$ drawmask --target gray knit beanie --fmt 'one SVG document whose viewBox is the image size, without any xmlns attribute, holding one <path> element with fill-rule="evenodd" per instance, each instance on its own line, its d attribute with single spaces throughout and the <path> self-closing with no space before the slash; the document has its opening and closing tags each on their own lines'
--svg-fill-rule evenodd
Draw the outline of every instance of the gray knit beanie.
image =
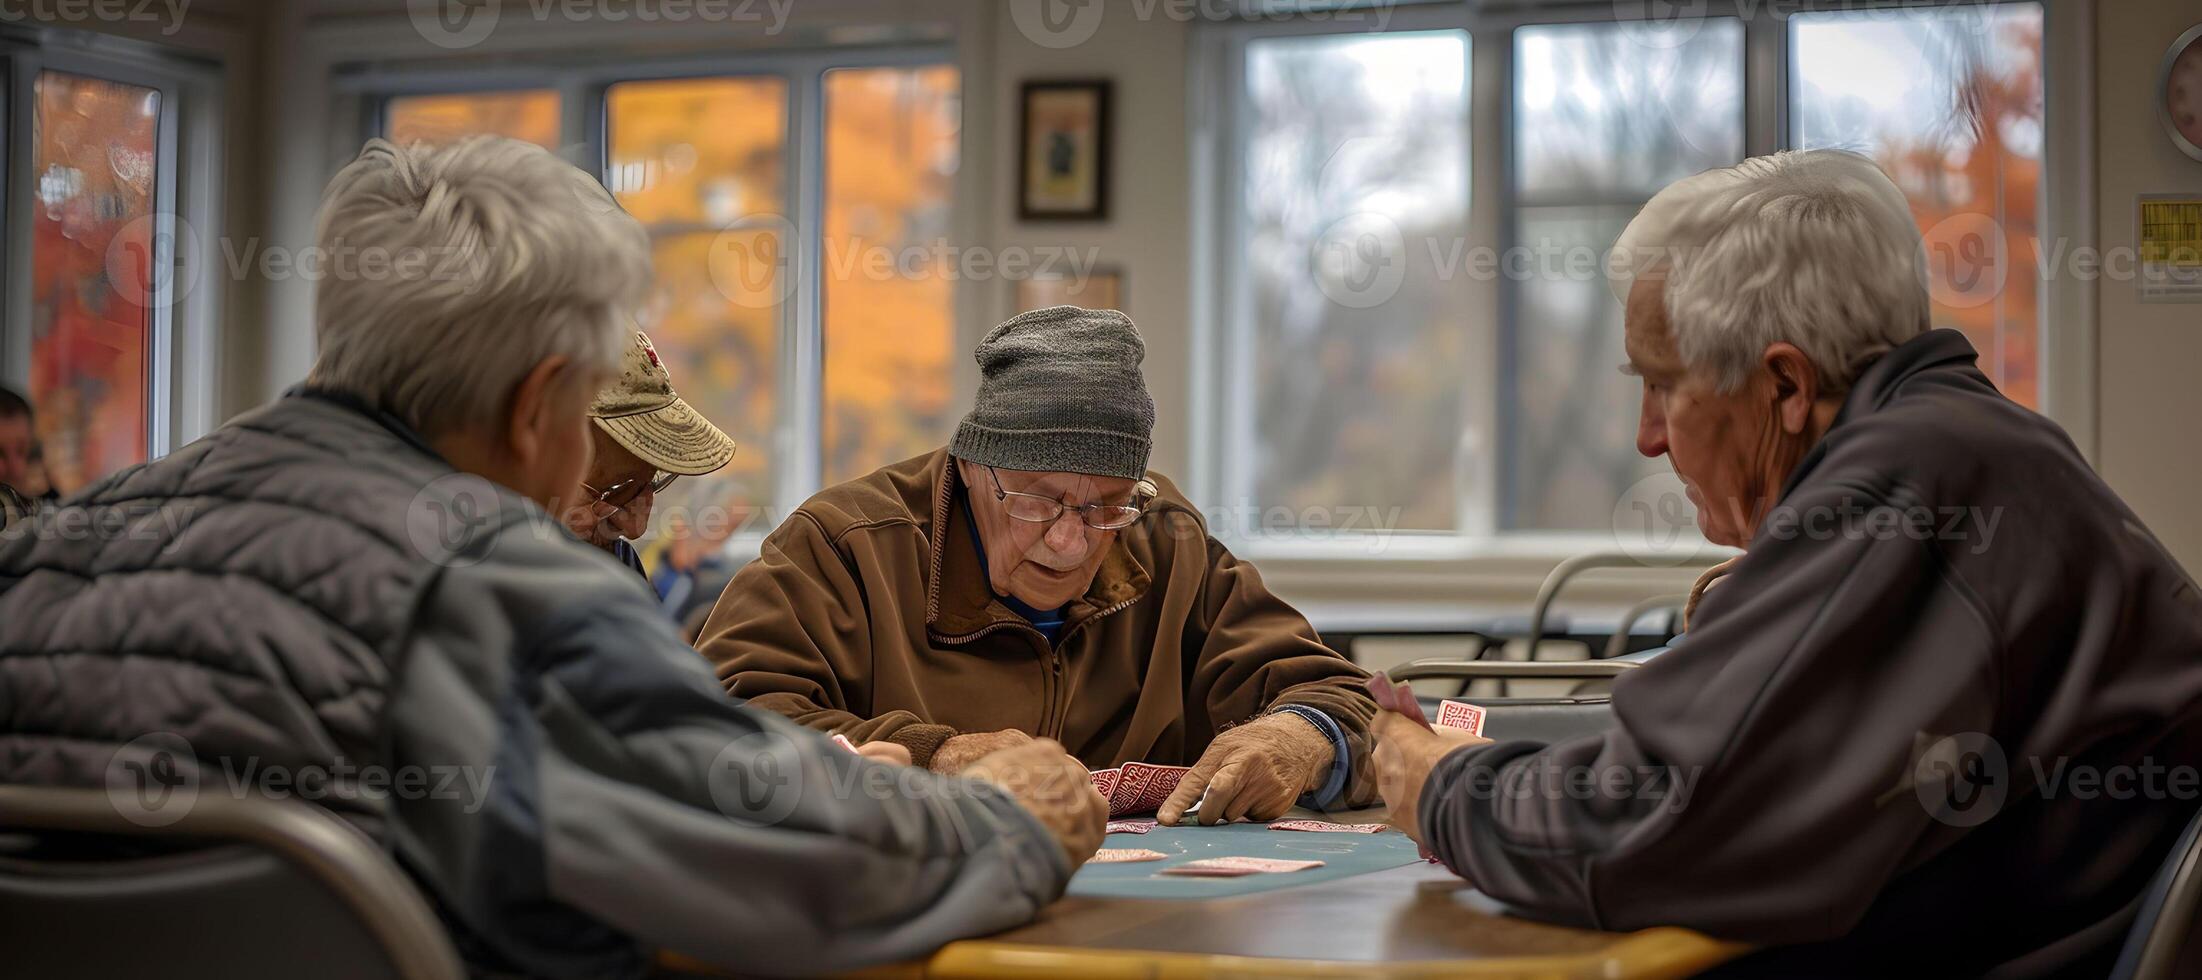
<svg viewBox="0 0 2202 980">
<path fill-rule="evenodd" d="M 961 423 L 949 447 L 954 457 L 1008 469 L 1041 472 L 1068 472 L 1143 480 L 1150 453 L 1155 411 L 1140 369 L 1145 347 L 1132 321 L 1119 311 L 1058 306 L 1022 314 L 995 327 L 974 350 L 983 375 L 972 410 Z"/>
</svg>

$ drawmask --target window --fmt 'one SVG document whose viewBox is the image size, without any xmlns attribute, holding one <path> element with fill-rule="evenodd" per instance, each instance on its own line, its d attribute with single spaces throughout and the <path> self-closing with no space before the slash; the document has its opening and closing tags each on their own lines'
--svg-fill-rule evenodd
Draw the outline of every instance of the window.
<svg viewBox="0 0 2202 980">
<path fill-rule="evenodd" d="M 436 140 L 489 131 L 567 149 L 575 160 L 601 153 L 604 183 L 651 235 L 657 282 L 643 322 L 684 396 L 741 446 L 729 468 L 707 480 L 681 481 L 696 506 L 728 506 L 759 535 L 811 491 L 944 444 L 953 425 L 954 275 L 948 241 L 961 139 L 961 79 L 942 51 L 845 52 L 761 56 L 695 66 L 650 65 L 651 78 L 579 69 L 552 72 L 545 85 L 505 91 L 378 93 L 384 134 Z M 601 104 L 601 133 L 566 131 L 580 103 Z"/>
<path fill-rule="evenodd" d="M 1245 309 L 1229 348 L 1238 396 L 1229 401 L 1230 511 L 1287 515 L 1295 526 L 1366 521 L 1372 512 L 1396 527 L 1447 530 L 1457 527 L 1460 492 L 1453 463 L 1463 430 L 1461 380 L 1470 368 L 1465 336 L 1432 253 L 1402 243 L 1459 239 L 1468 208 L 1467 36 L 1458 30 L 1385 35 L 1264 38 L 1247 46 L 1243 81 L 1244 149 L 1232 187 L 1244 187 L 1237 246 L 1243 249 Z"/>
<path fill-rule="evenodd" d="M 735 439 L 740 449 L 720 478 L 729 482 L 728 496 L 742 504 L 772 503 L 776 453 L 770 452 L 781 402 L 778 380 L 786 283 L 782 250 L 793 247 L 778 216 L 785 213 L 786 82 L 778 77 L 621 82 L 606 94 L 609 187 L 629 212 L 650 230 L 657 284 L 647 327 L 682 396 Z"/>
<path fill-rule="evenodd" d="M 1979 365 L 2008 397 L 2033 408 L 2039 405 L 2040 314 L 2039 214 L 2044 126 L 2042 78 L 2042 8 L 2035 3 L 1982 8 L 1963 6 L 1931 11 L 1809 14 L 1792 19 L 1791 119 L 1797 146 L 1839 146 L 1869 153 L 1905 191 L 1924 236 L 1935 326 L 1960 329 L 1980 353 Z"/>
<path fill-rule="evenodd" d="M 1639 385 L 1622 374 L 1622 313 L 1604 278 L 1604 261 L 1618 233 L 1652 194 L 1678 178 L 1784 147 L 1849 146 L 1874 154 L 1912 198 L 1930 252 L 1937 325 L 1965 330 L 1982 352 L 1982 365 L 2016 401 L 2036 405 L 2041 365 L 2040 277 L 2033 269 L 2043 182 L 2042 5 L 2025 1 L 1798 15 L 1776 5 L 1710 0 L 1701 18 L 1652 24 L 1617 18 L 1610 4 L 1397 9 L 1384 30 L 1272 19 L 1205 26 L 1202 44 L 1224 80 L 1212 87 L 1203 234 L 1212 238 L 1206 315 L 1195 315 L 1209 384 L 1194 493 L 1216 513 L 1258 504 L 1263 532 L 1235 542 L 1253 554 L 1468 557 L 1495 554 L 1508 539 L 1555 551 L 1614 546 L 1631 490 L 1670 467 L 1634 452 Z M 1305 517 L 1341 505 L 1397 519 L 1385 548 Z"/>
<path fill-rule="evenodd" d="M 41 71 L 36 78 L 31 169 L 37 180 L 32 218 L 29 395 L 37 410 L 37 437 L 43 446 L 49 481 L 69 493 L 112 472 L 146 460 L 150 453 L 152 316 L 156 298 L 147 286 L 155 282 L 159 230 L 150 217 L 157 210 L 161 95 L 154 89 L 58 71 Z"/>
<path fill-rule="evenodd" d="M 1610 527 L 1615 504 L 1637 480 L 1667 468 L 1665 461 L 1645 460 L 1633 449 L 1639 393 L 1634 384 L 1612 377 L 1623 360 L 1622 311 L 1595 264 L 1565 265 L 1566 257 L 1601 258 L 1644 202 L 1669 182 L 1743 159 L 1743 33 L 1740 20 L 1709 19 L 1685 40 L 1669 45 L 1649 44 L 1636 24 L 1529 25 L 1514 31 L 1514 248 L 1531 256 L 1554 256 L 1562 261 L 1529 264 L 1532 274 L 1508 277 L 1517 315 L 1505 325 L 1510 355 L 1498 383 L 1504 418 L 1502 528 L 1596 529 Z"/>
<path fill-rule="evenodd" d="M 391 99 L 386 108 L 385 135 L 401 145 L 417 142 L 440 143 L 473 134 L 496 134 L 524 140 L 555 150 L 560 136 L 560 101 L 556 91 L 530 90 L 414 96 Z"/>
</svg>

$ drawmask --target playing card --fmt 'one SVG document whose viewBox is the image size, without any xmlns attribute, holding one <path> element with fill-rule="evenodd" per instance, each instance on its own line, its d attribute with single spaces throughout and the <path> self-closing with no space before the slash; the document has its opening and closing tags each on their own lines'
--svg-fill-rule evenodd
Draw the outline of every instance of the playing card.
<svg viewBox="0 0 2202 980">
<path fill-rule="evenodd" d="M 1440 703 L 1435 725 L 1467 730 L 1472 735 L 1481 736 L 1486 714 L 1485 709 L 1477 706 L 1454 700 L 1446 700 Z"/>
<path fill-rule="evenodd" d="M 1143 834 L 1150 832 L 1157 826 L 1157 821 L 1150 819 L 1127 819 L 1123 820 L 1109 820 L 1106 826 L 1106 833 L 1120 833 Z"/>
<path fill-rule="evenodd" d="M 1102 848 L 1088 862 L 1100 864 L 1140 862 L 1166 859 L 1167 855 L 1162 852 L 1146 849 Z"/>
<path fill-rule="evenodd" d="M 1121 767 L 1121 776 L 1110 798 L 1112 816 L 1156 810 L 1164 803 L 1189 771 L 1191 767 L 1152 765 L 1133 761 Z"/>
<path fill-rule="evenodd" d="M 1307 819 L 1291 819 L 1272 822 L 1267 825 L 1269 830 L 1335 833 L 1353 833 L 1372 834 L 1386 829 L 1384 824 L 1347 824 Z"/>
<path fill-rule="evenodd" d="M 1160 870 L 1162 874 L 1229 877 L 1248 874 L 1293 872 L 1323 866 L 1322 860 L 1292 860 L 1239 856 L 1227 856 L 1192 861 Z"/>
<path fill-rule="evenodd" d="M 852 753 L 857 753 L 857 746 L 849 739 L 845 735 L 838 733 L 831 734 L 831 740 L 840 747 Z"/>
<path fill-rule="evenodd" d="M 1121 770 L 1117 768 L 1111 768 L 1090 773 L 1094 787 L 1099 794 L 1106 800 L 1111 801 L 1110 811 L 1112 815 L 1117 812 L 1113 802 L 1113 796 L 1121 775 Z"/>
<path fill-rule="evenodd" d="M 1432 727 L 1413 693 L 1410 685 L 1395 685 L 1386 674 L 1374 673 L 1367 682 L 1367 686 L 1379 709 L 1393 711 L 1426 728 Z"/>
</svg>

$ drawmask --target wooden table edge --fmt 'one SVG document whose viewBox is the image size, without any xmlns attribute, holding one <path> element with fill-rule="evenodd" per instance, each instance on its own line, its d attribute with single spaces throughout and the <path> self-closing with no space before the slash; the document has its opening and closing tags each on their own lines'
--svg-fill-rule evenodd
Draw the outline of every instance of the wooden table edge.
<svg viewBox="0 0 2202 980">
<path fill-rule="evenodd" d="M 1053 976 L 1105 978 L 1126 977 L 1184 978 L 1229 977 L 1466 977 L 1567 976 L 1659 980 L 1691 976 L 1747 952 L 1747 945 L 1719 941 L 1679 927 L 1659 927 L 1633 932 L 1597 952 L 1498 958 L 1401 961 L 1347 961 L 1275 958 L 1238 955 L 1096 949 L 969 939 L 948 944 L 923 963 L 921 975 L 930 978 L 1021 978 L 1043 973 Z M 910 976 L 916 964 L 903 964 L 892 975 Z"/>
</svg>

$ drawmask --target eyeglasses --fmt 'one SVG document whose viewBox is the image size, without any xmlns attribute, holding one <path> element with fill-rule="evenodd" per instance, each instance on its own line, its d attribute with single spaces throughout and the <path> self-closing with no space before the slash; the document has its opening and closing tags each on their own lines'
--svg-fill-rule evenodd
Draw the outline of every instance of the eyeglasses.
<svg viewBox="0 0 2202 980">
<path fill-rule="evenodd" d="M 987 466 L 998 502 L 1004 503 L 1006 513 L 1013 519 L 1036 524 L 1053 524 L 1071 507 L 1052 497 L 1004 489 L 994 466 Z M 1142 492 L 1135 491 L 1134 503 L 1119 505 L 1090 503 L 1076 507 L 1082 521 L 1091 529 L 1105 531 L 1122 529 L 1136 522 L 1143 513 Z"/>
<path fill-rule="evenodd" d="M 615 513 L 625 509 L 641 496 L 645 489 L 652 494 L 660 493 L 676 479 L 678 475 L 658 471 L 647 477 L 637 477 L 615 483 L 606 488 L 599 490 L 584 483 L 580 486 L 584 491 L 594 496 L 595 503 L 610 506 Z"/>
</svg>

